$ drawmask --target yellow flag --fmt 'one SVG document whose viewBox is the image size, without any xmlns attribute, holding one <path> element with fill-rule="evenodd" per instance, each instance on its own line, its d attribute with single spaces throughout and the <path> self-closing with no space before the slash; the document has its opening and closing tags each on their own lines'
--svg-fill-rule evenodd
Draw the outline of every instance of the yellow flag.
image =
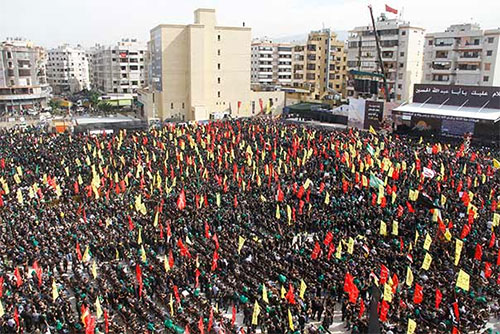
<svg viewBox="0 0 500 334">
<path fill-rule="evenodd" d="M 336 258 L 339 259 L 341 258 L 342 248 L 342 243 L 343 242 L 339 241 L 339 244 L 336 251 Z"/>
<path fill-rule="evenodd" d="M 495 227 L 500 225 L 500 214 L 496 213 L 494 213 L 493 218 L 493 226 Z"/>
<path fill-rule="evenodd" d="M 159 212 L 158 210 L 155 215 L 154 222 L 154 227 L 157 227 L 158 224 Z"/>
<path fill-rule="evenodd" d="M 269 303 L 267 293 L 267 289 L 265 284 L 263 284 L 262 293 L 262 295 L 263 301 L 267 303 L 268 305 Z"/>
<path fill-rule="evenodd" d="M 458 287 L 464 290 L 465 291 L 469 291 L 469 286 L 470 276 L 466 272 L 461 269 L 460 269 L 457 280 L 456 285 L 456 287 Z"/>
<path fill-rule="evenodd" d="M 142 228 L 139 228 L 139 231 L 137 243 L 140 245 L 142 244 Z"/>
<path fill-rule="evenodd" d="M 406 285 L 409 287 L 411 287 L 413 282 L 414 276 L 413 278 L 413 274 L 410 268 L 411 267 L 407 267 L 406 281 Z"/>
<path fill-rule="evenodd" d="M 412 318 L 411 320 L 409 317 L 408 322 L 407 334 L 413 334 L 415 331 L 416 327 L 416 323 Z"/>
<path fill-rule="evenodd" d="M 96 262 L 94 259 L 92 266 L 92 274 L 95 280 L 97 277 L 97 271 Z"/>
<path fill-rule="evenodd" d="M 119 260 L 119 254 L 118 249 L 115 248 L 115 259 L 118 260 Z"/>
<path fill-rule="evenodd" d="M 397 197 L 397 195 L 395 191 L 393 191 L 391 197 L 392 195 L 392 204 L 394 204 Z"/>
<path fill-rule="evenodd" d="M 390 285 L 391 284 L 385 283 L 384 288 L 384 294 L 383 299 L 388 302 L 392 302 L 392 289 Z"/>
<path fill-rule="evenodd" d="M 141 245 L 141 258 L 142 262 L 146 262 L 147 258 L 146 260 L 146 255 L 143 245 Z"/>
<path fill-rule="evenodd" d="M 302 299 L 304 299 L 304 294 L 307 288 L 307 286 L 303 280 L 301 278 L 300 286 L 299 297 Z"/>
<path fill-rule="evenodd" d="M 463 248 L 463 241 L 457 238 L 456 241 L 455 250 L 455 254 L 454 265 L 457 266 L 459 262 L 462 248 Z"/>
<path fill-rule="evenodd" d="M 422 266 L 422 269 L 427 270 L 429 270 L 430 265 L 432 261 L 432 258 L 430 254 L 428 253 L 426 253 Z"/>
<path fill-rule="evenodd" d="M 220 195 L 218 192 L 216 195 L 216 201 L 217 207 L 220 207 Z"/>
<path fill-rule="evenodd" d="M 380 234 L 384 236 L 388 235 L 387 234 L 387 230 L 386 223 L 383 221 L 381 221 L 380 224 Z"/>
<path fill-rule="evenodd" d="M 170 268 L 170 267 L 166 254 L 164 256 L 164 268 L 166 272 L 169 272 Z"/>
<path fill-rule="evenodd" d="M 89 246 L 86 246 L 86 248 L 83 255 L 82 260 L 84 262 L 88 262 L 90 259 L 89 250 Z"/>
<path fill-rule="evenodd" d="M 287 203 L 287 213 L 288 223 L 290 226 L 292 217 L 292 212 L 291 208 Z"/>
<path fill-rule="evenodd" d="M 240 254 L 240 252 L 246 240 L 246 239 L 240 236 L 239 235 L 238 246 L 238 254 Z"/>
<path fill-rule="evenodd" d="M 255 301 L 253 313 L 252 318 L 252 325 L 258 325 L 258 318 L 260 311 L 260 307 L 257 301 Z"/>
<path fill-rule="evenodd" d="M 276 209 L 276 219 L 277 219 L 279 220 L 281 216 L 279 206 L 279 204 L 277 204 Z"/>
<path fill-rule="evenodd" d="M 418 230 L 416 230 L 414 243 L 415 247 L 417 243 L 420 235 L 419 234 Z"/>
<path fill-rule="evenodd" d="M 374 134 L 372 135 L 377 135 L 376 131 L 375 130 L 371 125 L 369 128 L 369 133 Z"/>
<path fill-rule="evenodd" d="M 432 242 L 432 240 L 429 234 L 427 232 L 423 248 L 428 251 Z"/>
<path fill-rule="evenodd" d="M 52 295 L 53 303 L 59 296 L 58 289 L 56 283 L 54 279 L 53 278 L 52 287 Z M 1 314 L 0 316 L 1 318 Z"/>
<path fill-rule="evenodd" d="M 96 318 L 99 319 L 100 319 L 103 314 L 103 313 L 100 303 L 99 297 L 97 297 L 96 300 L 95 304 L 96 312 Z"/>
<path fill-rule="evenodd" d="M 282 285 L 281 287 L 280 294 L 280 298 L 283 299 L 285 299 L 286 291 Z"/>
<path fill-rule="evenodd" d="M 397 237 L 398 233 L 398 223 L 397 221 L 393 221 L 392 226 L 392 235 L 396 235 Z"/>
<path fill-rule="evenodd" d="M 292 315 L 290 309 L 288 309 L 288 313 L 289 327 L 291 331 L 294 331 L 294 327 Z"/>
<path fill-rule="evenodd" d="M 493 164 L 494 168 L 498 168 L 496 169 L 500 168 L 500 163 L 497 159 L 493 158 Z"/>
<path fill-rule="evenodd" d="M 169 301 L 170 311 L 170 315 L 172 316 L 174 315 L 173 302 L 173 298 L 171 293 L 170 296 Z"/>
<path fill-rule="evenodd" d="M 330 196 L 328 191 L 326 191 L 326 195 L 325 197 L 324 204 L 329 205 L 330 203 Z"/>
<path fill-rule="evenodd" d="M 443 195 L 441 195 L 441 206 L 444 206 L 447 200 L 447 198 Z"/>
</svg>

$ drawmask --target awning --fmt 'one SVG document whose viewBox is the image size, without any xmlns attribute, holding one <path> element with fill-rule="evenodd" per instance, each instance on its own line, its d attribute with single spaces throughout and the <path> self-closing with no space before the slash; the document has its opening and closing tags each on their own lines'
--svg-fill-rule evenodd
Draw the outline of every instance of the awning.
<svg viewBox="0 0 500 334">
<path fill-rule="evenodd" d="M 493 109 L 469 107 L 465 107 L 444 105 L 433 104 L 411 103 L 410 104 L 402 105 L 394 109 L 393 112 L 423 114 L 440 117 L 450 117 L 474 119 L 496 122 L 500 120 L 500 109 Z"/>
</svg>

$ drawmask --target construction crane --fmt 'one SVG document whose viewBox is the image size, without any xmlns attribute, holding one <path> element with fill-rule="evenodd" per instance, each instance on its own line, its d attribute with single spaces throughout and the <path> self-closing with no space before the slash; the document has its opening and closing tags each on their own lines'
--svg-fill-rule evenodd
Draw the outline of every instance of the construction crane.
<svg viewBox="0 0 500 334">
<path fill-rule="evenodd" d="M 379 36 L 376 29 L 375 22 L 373 14 L 372 6 L 370 5 L 368 6 L 370 13 L 373 29 L 373 31 L 375 38 L 377 50 L 378 60 L 383 80 L 385 97 L 387 102 L 391 102 L 390 95 L 388 90 L 387 77 L 385 71 L 385 70 L 382 59 L 380 43 Z"/>
</svg>

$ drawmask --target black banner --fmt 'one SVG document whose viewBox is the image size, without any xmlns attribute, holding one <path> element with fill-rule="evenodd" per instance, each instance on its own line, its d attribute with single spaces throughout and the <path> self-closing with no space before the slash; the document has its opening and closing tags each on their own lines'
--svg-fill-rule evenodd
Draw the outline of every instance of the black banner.
<svg viewBox="0 0 500 334">
<path fill-rule="evenodd" d="M 385 103 L 377 101 L 371 101 L 367 100 L 365 106 L 364 129 L 369 129 L 370 125 L 377 131 L 380 127 L 380 123 L 383 118 L 384 104 Z"/>
<path fill-rule="evenodd" d="M 472 107 L 494 109 L 500 109 L 500 87 L 463 86 L 447 85 L 417 84 L 414 87 L 414 91 L 413 102 L 417 103 L 436 104 L 440 105 Z"/>
</svg>

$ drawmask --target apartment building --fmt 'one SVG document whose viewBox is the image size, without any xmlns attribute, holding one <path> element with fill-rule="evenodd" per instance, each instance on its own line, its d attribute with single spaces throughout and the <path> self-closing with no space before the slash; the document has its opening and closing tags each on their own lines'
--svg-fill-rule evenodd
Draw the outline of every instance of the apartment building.
<svg viewBox="0 0 500 334">
<path fill-rule="evenodd" d="M 291 86 L 292 82 L 292 54 L 294 45 L 287 43 L 274 43 L 269 40 L 264 39 L 253 41 L 251 47 L 251 83 L 263 86 L 269 85 L 276 86 Z"/>
<path fill-rule="evenodd" d="M 409 23 L 398 18 L 389 19 L 382 13 L 375 23 L 380 42 L 382 61 L 388 84 L 388 93 L 392 101 L 400 103 L 410 100 L 414 84 L 421 82 L 424 47 L 424 29 L 413 26 Z M 376 40 L 371 23 L 370 25 L 357 27 L 349 32 L 347 58 L 347 67 L 351 75 L 348 84 L 348 96 L 360 96 L 369 98 L 384 95 L 382 83 L 380 65 L 378 59 Z"/>
<path fill-rule="evenodd" d="M 46 66 L 47 56 L 45 50 L 29 41 L 19 38 L 14 39 L 8 39 L 0 44 L 0 114 L 21 112 L 22 113 L 31 110 L 39 110 L 47 106 L 47 101 L 52 89 L 47 83 L 46 74 Z"/>
<path fill-rule="evenodd" d="M 93 55 L 91 65 L 93 73 L 93 79 L 92 86 L 96 89 L 105 94 L 131 94 L 136 97 L 136 90 L 146 85 L 146 72 L 147 44 L 138 42 L 136 39 L 123 39 L 114 46 L 96 46 L 93 50 L 89 50 L 88 53 Z"/>
<path fill-rule="evenodd" d="M 292 67 L 292 86 L 302 88 L 308 89 L 312 100 L 320 100 L 339 99 L 346 96 L 347 64 L 347 59 L 345 51 L 345 42 L 337 40 L 336 34 L 329 29 L 322 29 L 324 30 L 310 32 L 306 45 L 295 45 L 293 49 Z"/>
<path fill-rule="evenodd" d="M 53 89 L 54 93 L 58 94 L 65 93 L 73 93 L 81 91 L 85 89 L 90 89 L 89 64 L 85 50 L 79 46 L 75 48 L 71 47 L 68 45 L 63 45 L 48 51 L 47 74 L 47 81 Z"/>
<path fill-rule="evenodd" d="M 151 100 L 154 107 L 147 106 L 145 114 L 153 113 L 159 119 L 206 120 L 216 115 L 247 116 L 282 105 L 284 97 L 284 92 L 254 92 L 250 90 L 251 68 L 251 29 L 247 27 L 230 27 L 217 25 L 215 9 L 199 9 L 194 12 L 194 24 L 183 25 L 173 24 L 162 24 L 153 28 L 150 33 L 151 67 L 150 86 L 148 90 L 141 90 L 141 103 L 147 104 Z M 147 94 L 154 94 L 150 100 Z"/>
<path fill-rule="evenodd" d="M 500 29 L 484 30 L 477 24 L 457 24 L 449 27 L 444 32 L 430 33 L 425 36 L 424 72 L 423 83 L 433 84 L 495 86 L 500 86 Z"/>
</svg>

